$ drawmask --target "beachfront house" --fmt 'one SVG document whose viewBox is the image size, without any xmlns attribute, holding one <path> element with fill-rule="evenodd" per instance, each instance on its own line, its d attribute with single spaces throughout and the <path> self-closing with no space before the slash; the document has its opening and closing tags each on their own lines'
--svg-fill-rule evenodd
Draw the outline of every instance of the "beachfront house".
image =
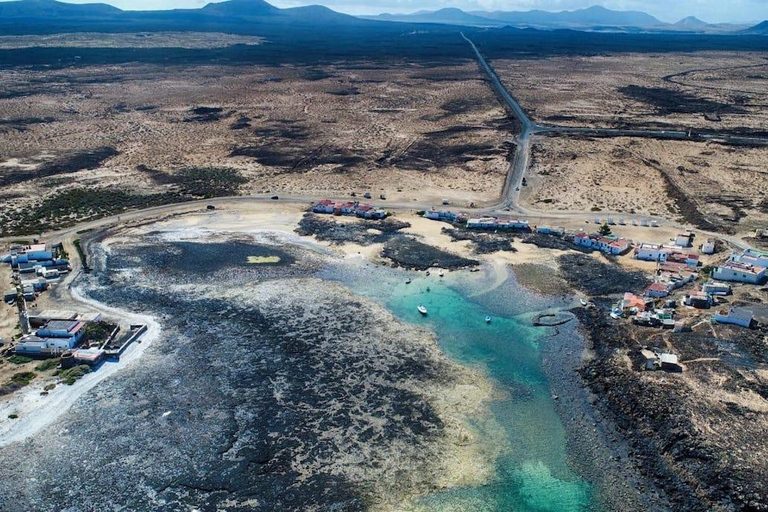
<svg viewBox="0 0 768 512">
<path fill-rule="evenodd" d="M 372 205 L 368 204 L 361 204 L 357 206 L 357 207 L 355 212 L 356 216 L 367 219 L 384 219 L 387 215 L 386 211 L 376 208 Z"/>
<path fill-rule="evenodd" d="M 334 213 L 336 203 L 327 199 L 319 201 L 312 206 L 312 211 L 316 213 L 323 213 L 330 214 Z"/>
<path fill-rule="evenodd" d="M 617 255 L 624 253 L 630 248 L 631 242 L 627 239 L 601 235 L 596 233 L 588 234 L 582 231 L 576 234 L 573 240 L 576 245 L 601 251 L 606 254 Z"/>
<path fill-rule="evenodd" d="M 756 322 L 752 311 L 736 307 L 731 307 L 727 312 L 723 311 L 719 312 L 713 316 L 713 320 L 719 323 L 736 325 L 747 328 L 752 328 L 755 326 Z"/>
<path fill-rule="evenodd" d="M 701 245 L 701 252 L 704 254 L 714 254 L 716 251 L 716 243 L 715 239 L 709 239 Z"/>
<path fill-rule="evenodd" d="M 737 282 L 752 284 L 760 284 L 766 280 L 766 268 L 752 265 L 746 262 L 733 260 L 729 260 L 724 263 L 716 267 L 712 273 L 712 278 L 720 281 Z"/>
<path fill-rule="evenodd" d="M 563 236 L 565 233 L 565 228 L 561 227 L 555 228 L 556 227 L 540 226 L 536 228 L 536 232 L 540 234 L 550 235 L 555 236 Z"/>
<path fill-rule="evenodd" d="M 453 212 L 446 210 L 437 210 L 433 208 L 430 210 L 425 212 L 423 216 L 428 219 L 433 220 L 448 222 L 466 222 L 466 216 L 462 214 Z"/>
<path fill-rule="evenodd" d="M 48 322 L 42 327 L 37 330 L 37 336 L 43 338 L 47 338 L 67 340 L 66 343 L 70 349 L 78 344 L 82 339 L 85 333 L 85 323 L 77 320 L 53 320 Z"/>
</svg>

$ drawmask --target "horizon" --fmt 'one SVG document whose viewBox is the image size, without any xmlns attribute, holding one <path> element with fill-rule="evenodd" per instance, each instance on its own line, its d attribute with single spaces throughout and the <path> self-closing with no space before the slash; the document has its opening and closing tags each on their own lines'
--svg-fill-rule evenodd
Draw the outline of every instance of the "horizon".
<svg viewBox="0 0 768 512">
<path fill-rule="evenodd" d="M 670 5 L 666 0 L 519 0 L 512 2 L 505 0 L 374 0 L 363 3 L 356 0 L 265 0 L 277 7 L 287 8 L 311 5 L 322 5 L 341 13 L 357 16 L 369 16 L 381 14 L 407 15 L 423 11 L 435 11 L 447 8 L 455 8 L 466 12 L 479 11 L 521 11 L 540 10 L 552 12 L 572 11 L 597 6 L 616 11 L 638 11 L 646 13 L 666 23 L 674 23 L 688 17 L 694 17 L 707 23 L 755 24 L 768 19 L 768 3 L 757 0 L 734 0 L 728 4 L 687 0 Z M 219 3 L 223 0 L 65 0 L 74 4 L 105 3 L 126 10 L 148 10 L 193 9 L 200 8 L 210 3 Z M 15 0 L 0 0 L 4 2 Z"/>
</svg>

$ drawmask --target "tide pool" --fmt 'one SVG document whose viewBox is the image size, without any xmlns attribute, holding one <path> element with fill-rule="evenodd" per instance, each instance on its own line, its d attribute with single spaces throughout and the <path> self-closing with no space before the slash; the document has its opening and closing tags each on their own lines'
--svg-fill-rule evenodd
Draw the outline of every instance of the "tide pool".
<svg viewBox="0 0 768 512">
<path fill-rule="evenodd" d="M 456 488 L 422 497 L 415 504 L 418 509 L 440 511 L 481 511 L 560 512 L 597 510 L 591 487 L 566 465 L 566 434 L 555 408 L 554 399 L 541 363 L 540 343 L 546 343 L 547 329 L 531 326 L 529 313 L 543 304 L 519 287 L 519 294 L 510 292 L 510 287 L 519 286 L 512 281 L 488 295 L 475 290 L 470 294 L 463 285 L 433 276 L 417 278 L 407 285 L 401 274 L 376 271 L 374 279 L 357 276 L 343 280 L 357 292 L 383 303 L 396 317 L 434 332 L 441 348 L 451 359 L 462 364 L 479 368 L 495 382 L 501 396 L 490 405 L 493 422 L 479 418 L 471 425 L 479 439 L 499 440 L 499 432 L 487 433 L 486 428 L 501 429 L 505 445 L 496 461 L 496 477 L 481 487 Z M 429 314 L 425 318 L 416 309 L 421 304 L 427 308 Z M 486 324 L 485 315 L 491 315 L 491 322 Z"/>
</svg>

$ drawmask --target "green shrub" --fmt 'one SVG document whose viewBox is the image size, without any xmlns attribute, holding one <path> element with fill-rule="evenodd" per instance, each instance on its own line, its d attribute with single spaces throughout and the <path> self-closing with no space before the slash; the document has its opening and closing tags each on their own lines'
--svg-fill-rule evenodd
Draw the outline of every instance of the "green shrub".
<svg viewBox="0 0 768 512">
<path fill-rule="evenodd" d="M 9 420 L 10 419 L 17 419 L 19 417 L 18 414 L 14 413 L 12 413 L 8 415 Z"/>
<path fill-rule="evenodd" d="M 11 383 L 18 384 L 27 385 L 35 378 L 37 374 L 33 372 L 20 372 L 13 375 L 10 380 Z"/>
<path fill-rule="evenodd" d="M 24 364 L 28 363 L 32 361 L 32 359 L 28 357 L 15 354 L 9 357 L 10 362 L 17 365 Z"/>
<path fill-rule="evenodd" d="M 58 375 L 61 379 L 63 383 L 69 385 L 73 385 L 74 383 L 85 375 L 91 372 L 90 366 L 86 365 L 80 365 L 69 369 L 58 372 Z"/>
<path fill-rule="evenodd" d="M 60 362 L 60 358 L 53 358 L 51 359 L 47 359 L 40 363 L 35 369 L 38 371 L 45 371 L 56 368 Z"/>
<path fill-rule="evenodd" d="M 54 389 L 55 389 L 56 385 L 55 383 L 49 383 L 51 384 L 47 384 L 44 388 L 44 391 L 50 391 Z"/>
</svg>

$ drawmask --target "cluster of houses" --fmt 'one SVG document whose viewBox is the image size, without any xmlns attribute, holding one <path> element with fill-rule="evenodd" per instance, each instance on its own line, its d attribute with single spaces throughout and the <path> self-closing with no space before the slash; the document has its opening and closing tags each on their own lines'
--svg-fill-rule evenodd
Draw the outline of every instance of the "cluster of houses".
<svg viewBox="0 0 768 512">
<path fill-rule="evenodd" d="M 34 301 L 39 293 L 47 290 L 51 282 L 58 280 L 61 275 L 67 273 L 71 269 L 68 259 L 57 257 L 61 250 L 61 245 L 50 249 L 46 243 L 35 243 L 30 245 L 15 245 L 11 246 L 8 253 L 0 257 L 1 262 L 9 264 L 14 272 L 18 288 L 8 289 L 3 294 L 3 300 L 8 303 L 12 303 L 17 300 L 20 292 L 25 301 Z"/>
<path fill-rule="evenodd" d="M 312 211 L 315 213 L 354 216 L 367 219 L 384 219 L 387 215 L 386 211 L 369 204 L 362 204 L 359 202 L 337 202 L 327 199 L 316 202 L 312 207 Z"/>
<path fill-rule="evenodd" d="M 614 318 L 630 316 L 633 322 L 640 325 L 679 329 L 686 328 L 674 319 L 674 301 L 667 301 L 665 308 L 655 309 L 653 305 L 655 300 L 667 297 L 676 289 L 697 280 L 699 266 L 698 257 L 680 250 L 690 246 L 693 241 L 686 243 L 686 239 L 678 237 L 676 245 L 648 247 L 653 244 L 640 244 L 635 250 L 635 258 L 659 262 L 653 283 L 646 288 L 642 296 L 627 293 L 613 308 L 612 314 Z M 708 309 L 717 304 L 715 296 L 723 296 L 732 294 L 732 289 L 728 282 L 733 282 L 758 284 L 765 281 L 765 274 L 768 263 L 768 253 L 749 249 L 739 253 L 733 253 L 727 261 L 713 269 L 710 280 L 702 285 L 700 290 L 687 293 L 681 300 L 682 305 L 699 309 Z M 731 324 L 749 328 L 755 327 L 756 323 L 753 312 L 748 309 L 737 307 L 731 307 L 713 314 L 712 321 L 716 323 Z"/>
</svg>

